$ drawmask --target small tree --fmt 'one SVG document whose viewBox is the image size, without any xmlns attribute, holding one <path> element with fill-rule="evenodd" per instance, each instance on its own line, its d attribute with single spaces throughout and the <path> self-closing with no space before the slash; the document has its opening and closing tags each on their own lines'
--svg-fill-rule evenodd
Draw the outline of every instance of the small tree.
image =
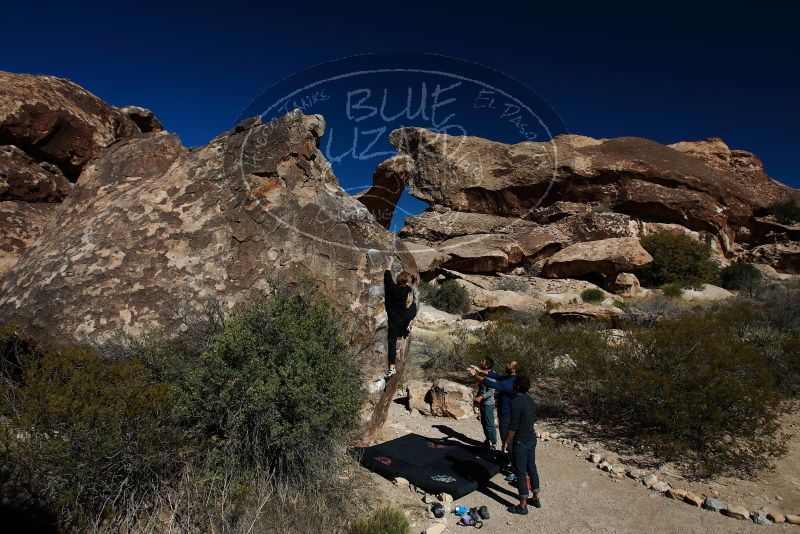
<svg viewBox="0 0 800 534">
<path fill-rule="evenodd" d="M 751 297 L 761 282 L 761 273 L 756 267 L 751 264 L 743 262 L 736 262 L 721 270 L 720 275 L 722 287 L 733 290 L 739 290 L 746 291 Z"/>
<path fill-rule="evenodd" d="M 703 284 L 715 282 L 718 276 L 719 266 L 710 256 L 711 251 L 708 245 L 697 241 L 685 234 L 676 232 L 662 232 L 641 238 L 641 244 L 653 258 L 653 262 L 638 271 L 637 275 L 642 283 L 649 287 L 658 287 L 668 284 L 677 284 L 684 289 L 701 289 Z"/>
<path fill-rule="evenodd" d="M 438 309 L 454 314 L 462 314 L 469 310 L 471 302 L 468 291 L 455 280 L 448 280 L 438 286 L 430 284 L 423 284 L 421 288 L 421 298 L 430 305 Z"/>
</svg>

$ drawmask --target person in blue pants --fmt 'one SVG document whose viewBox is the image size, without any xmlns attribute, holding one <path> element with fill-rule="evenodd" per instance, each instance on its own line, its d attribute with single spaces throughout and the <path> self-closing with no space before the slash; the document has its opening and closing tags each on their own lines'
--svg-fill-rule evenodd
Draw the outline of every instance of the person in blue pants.
<svg viewBox="0 0 800 534">
<path fill-rule="evenodd" d="M 479 369 L 474 367 L 470 368 L 470 374 L 480 383 L 496 391 L 496 399 L 500 436 L 504 450 L 507 450 L 510 456 L 512 449 L 512 444 L 506 442 L 511 415 L 511 402 L 515 396 L 514 389 L 514 384 L 519 370 L 517 362 L 512 360 L 506 364 L 505 375 L 501 375 L 493 370 L 487 370 Z"/>
<path fill-rule="evenodd" d="M 478 388 L 474 401 L 478 406 L 480 413 L 480 417 L 485 439 L 484 446 L 495 451 L 497 444 L 497 430 L 495 424 L 495 390 L 481 383 Z M 487 371 L 491 370 L 494 364 L 493 359 L 489 357 L 485 357 L 480 363 L 480 369 Z"/>
<path fill-rule="evenodd" d="M 512 466 L 517 478 L 519 494 L 519 504 L 508 508 L 509 512 L 522 515 L 528 515 L 528 502 L 536 508 L 541 508 L 541 503 L 539 498 L 540 484 L 535 458 L 536 440 L 535 426 L 536 414 L 536 407 L 534 399 L 528 394 L 530 387 L 530 382 L 527 377 L 519 376 L 514 383 L 515 396 L 511 404 L 511 416 L 506 444 L 513 444 L 512 451 Z"/>
</svg>

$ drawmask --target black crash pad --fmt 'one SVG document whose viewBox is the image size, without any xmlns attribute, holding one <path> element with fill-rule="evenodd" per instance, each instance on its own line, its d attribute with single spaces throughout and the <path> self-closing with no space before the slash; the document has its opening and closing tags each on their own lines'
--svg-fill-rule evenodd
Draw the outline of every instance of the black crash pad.
<svg viewBox="0 0 800 534">
<path fill-rule="evenodd" d="M 456 499 L 470 493 L 487 482 L 500 471 L 495 452 L 450 441 L 427 438 L 416 434 L 411 434 L 373 446 L 352 449 L 352 453 L 364 467 L 390 480 L 399 477 L 405 478 L 412 484 L 429 493 L 436 494 L 443 492 L 450 494 Z"/>
</svg>

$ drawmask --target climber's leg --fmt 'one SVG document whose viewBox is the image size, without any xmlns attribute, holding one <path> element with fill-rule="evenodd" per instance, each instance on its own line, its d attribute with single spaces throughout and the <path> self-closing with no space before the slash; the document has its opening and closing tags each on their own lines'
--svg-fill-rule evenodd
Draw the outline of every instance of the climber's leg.
<svg viewBox="0 0 800 534">
<path fill-rule="evenodd" d="M 395 374 L 395 367 L 397 351 L 397 341 L 398 337 L 390 330 L 387 335 L 388 345 L 388 367 L 387 378 Z"/>
</svg>

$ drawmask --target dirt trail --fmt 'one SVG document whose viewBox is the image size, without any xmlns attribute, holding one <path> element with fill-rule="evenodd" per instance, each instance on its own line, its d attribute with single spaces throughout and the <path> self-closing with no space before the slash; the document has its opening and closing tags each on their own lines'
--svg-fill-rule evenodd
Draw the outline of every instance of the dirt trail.
<svg viewBox="0 0 800 534">
<path fill-rule="evenodd" d="M 499 475 L 493 479 L 493 489 L 468 495 L 454 502 L 469 507 L 487 505 L 492 515 L 480 532 L 511 534 L 535 531 L 574 533 L 590 532 L 599 533 L 640 532 L 647 531 L 664 533 L 711 532 L 729 533 L 750 532 L 800 532 L 800 527 L 788 524 L 759 526 L 749 521 L 738 521 L 679 502 L 647 490 L 642 484 L 629 479 L 613 480 L 584 458 L 585 454 L 557 441 L 538 442 L 537 461 L 542 483 L 542 509 L 530 508 L 529 516 L 515 516 L 506 512 L 506 507 L 516 502 L 513 488 Z M 401 404 L 394 402 L 390 409 L 389 420 L 384 429 L 380 442 L 413 432 L 430 437 L 461 436 L 471 439 L 483 440 L 479 423 L 473 419 L 458 421 L 452 419 L 420 416 L 413 417 Z M 406 509 L 413 524 L 412 532 L 419 533 L 436 521 L 427 517 L 422 495 L 398 487 L 373 474 L 376 490 L 383 494 L 380 498 Z M 471 528 L 456 526 L 457 516 L 448 513 L 446 532 L 470 532 Z"/>
</svg>

